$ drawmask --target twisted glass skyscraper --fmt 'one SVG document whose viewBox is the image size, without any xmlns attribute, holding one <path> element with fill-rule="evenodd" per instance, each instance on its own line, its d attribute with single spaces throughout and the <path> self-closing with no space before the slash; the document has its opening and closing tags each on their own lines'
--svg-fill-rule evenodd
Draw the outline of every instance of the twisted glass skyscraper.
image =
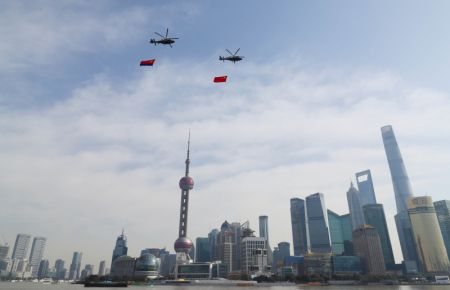
<svg viewBox="0 0 450 290">
<path fill-rule="evenodd" d="M 383 141 L 391 175 L 394 191 L 397 209 L 397 215 L 395 216 L 395 220 L 404 260 L 415 260 L 418 264 L 418 259 L 410 221 L 407 210 L 407 199 L 413 196 L 411 185 L 406 170 L 394 133 L 392 126 L 388 125 L 381 128 Z"/>
</svg>

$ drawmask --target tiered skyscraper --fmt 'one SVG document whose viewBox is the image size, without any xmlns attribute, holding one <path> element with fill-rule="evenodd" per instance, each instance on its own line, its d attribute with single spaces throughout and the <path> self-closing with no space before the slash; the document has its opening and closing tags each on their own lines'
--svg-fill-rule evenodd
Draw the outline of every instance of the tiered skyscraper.
<svg viewBox="0 0 450 290">
<path fill-rule="evenodd" d="M 174 242 L 174 247 L 177 257 L 177 265 L 179 264 L 190 263 L 191 259 L 189 256 L 189 253 L 193 247 L 193 242 L 187 236 L 188 215 L 189 197 L 189 192 L 193 189 L 194 185 L 194 180 L 189 176 L 190 154 L 190 135 L 189 133 L 187 152 L 187 157 L 185 163 L 185 176 L 180 179 L 179 184 L 181 191 L 180 217 L 179 222 L 179 235 L 178 239 Z M 176 265 L 175 270 L 175 277 L 177 274 L 178 268 Z"/>
<path fill-rule="evenodd" d="M 385 263 L 383 255 L 379 236 L 375 228 L 369 225 L 363 225 L 352 232 L 354 246 L 354 250 L 355 254 L 361 258 L 364 270 L 364 272 L 372 274 L 380 274 L 385 273 Z"/>
<path fill-rule="evenodd" d="M 124 236 L 124 231 L 123 229 L 121 235 L 117 238 L 115 247 L 113 251 L 112 259 L 111 264 L 111 269 L 113 268 L 112 266 L 114 261 L 121 256 L 127 255 L 128 251 L 127 243 L 127 239 L 125 235 Z"/>
<path fill-rule="evenodd" d="M 392 126 L 388 125 L 381 128 L 383 141 L 391 175 L 394 191 L 397 209 L 397 213 L 395 216 L 396 225 L 404 260 L 412 260 L 419 264 L 414 240 L 413 236 L 411 223 L 407 211 L 407 199 L 413 196 L 413 192 L 411 186 L 406 170 L 394 133 Z"/>
<path fill-rule="evenodd" d="M 350 215 L 351 218 L 352 228 L 355 229 L 359 228 L 360 226 L 365 224 L 363 211 L 362 210 L 362 205 L 360 199 L 360 192 L 354 187 L 352 182 L 351 181 L 350 187 L 347 192 L 347 198 Z"/>
</svg>

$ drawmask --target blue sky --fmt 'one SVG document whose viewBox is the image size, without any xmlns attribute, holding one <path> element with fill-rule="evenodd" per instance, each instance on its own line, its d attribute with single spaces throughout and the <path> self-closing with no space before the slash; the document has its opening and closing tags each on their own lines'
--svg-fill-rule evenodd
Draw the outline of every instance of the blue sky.
<svg viewBox="0 0 450 290">
<path fill-rule="evenodd" d="M 345 193 L 355 172 L 371 168 L 377 197 L 385 206 L 397 261 L 401 259 L 393 218 L 395 211 L 394 197 L 380 131 L 382 125 L 393 124 L 416 195 L 429 194 L 436 200 L 445 198 L 450 161 L 448 125 L 450 121 L 449 76 L 450 20 L 446 14 L 450 5 L 445 1 L 361 1 L 229 1 L 220 5 L 210 1 L 0 1 L 0 151 L 1 233 L 12 244 L 18 231 L 49 238 L 47 255 L 52 261 L 60 257 L 68 260 L 74 250 L 84 251 L 85 262 L 96 263 L 101 259 L 109 260 L 115 238 L 124 226 L 128 234 L 131 254 L 137 255 L 143 247 L 171 247 L 177 233 L 179 190 L 176 183 L 183 172 L 187 131 L 192 130 L 192 174 L 197 184 L 192 194 L 189 231 L 191 238 L 204 235 L 224 221 L 249 221 L 256 230 L 258 215 L 268 214 L 272 245 L 291 238 L 289 219 L 289 199 L 323 191 L 330 209 L 342 214 L 347 212 Z M 172 37 L 180 37 L 173 48 L 149 45 L 154 31 L 162 33 L 168 26 Z M 218 62 L 218 56 L 240 47 L 245 60 L 236 64 Z M 229 75 L 228 84 L 212 85 L 213 75 Z M 155 67 L 138 67 L 139 60 L 157 58 Z"/>
</svg>

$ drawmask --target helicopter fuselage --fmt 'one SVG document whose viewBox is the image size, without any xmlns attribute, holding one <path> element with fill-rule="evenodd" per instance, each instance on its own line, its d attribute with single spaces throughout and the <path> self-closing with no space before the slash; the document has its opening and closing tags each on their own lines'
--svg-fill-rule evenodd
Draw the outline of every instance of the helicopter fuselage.
<svg viewBox="0 0 450 290">
<path fill-rule="evenodd" d="M 150 42 L 151 43 L 156 45 L 157 44 L 170 45 L 174 43 L 175 43 L 175 41 L 171 39 L 163 39 L 159 40 L 151 39 Z"/>
<path fill-rule="evenodd" d="M 224 57 L 220 56 L 219 59 L 220 60 L 224 61 L 226 60 L 234 62 L 239 61 L 243 60 L 242 59 L 242 57 L 240 56 L 234 56 Z"/>
</svg>

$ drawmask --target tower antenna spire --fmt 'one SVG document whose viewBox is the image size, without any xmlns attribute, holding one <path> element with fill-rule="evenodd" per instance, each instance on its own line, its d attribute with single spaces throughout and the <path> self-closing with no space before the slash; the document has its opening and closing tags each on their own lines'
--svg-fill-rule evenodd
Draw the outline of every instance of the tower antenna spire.
<svg viewBox="0 0 450 290">
<path fill-rule="evenodd" d="M 188 140 L 187 153 L 187 157 L 185 162 L 186 166 L 185 176 L 188 176 L 189 174 L 190 157 L 190 129 L 189 131 Z"/>
</svg>

